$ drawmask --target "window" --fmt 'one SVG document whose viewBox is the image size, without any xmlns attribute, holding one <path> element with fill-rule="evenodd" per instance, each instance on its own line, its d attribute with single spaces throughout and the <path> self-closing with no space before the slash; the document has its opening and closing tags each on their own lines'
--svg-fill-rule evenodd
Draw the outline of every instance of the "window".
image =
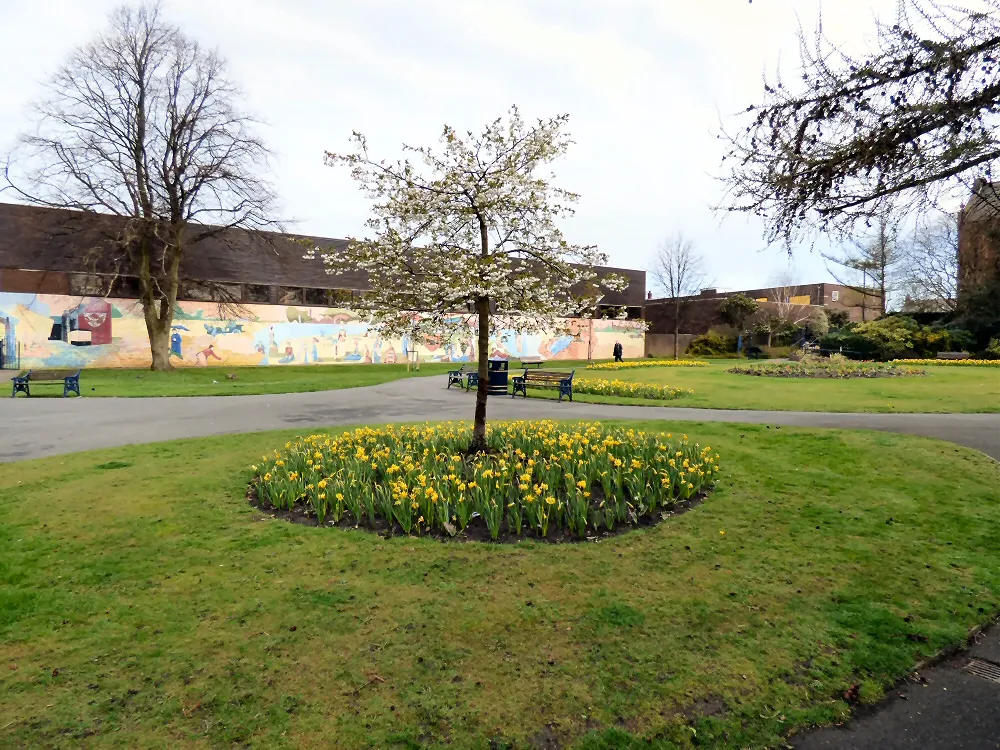
<svg viewBox="0 0 1000 750">
<path fill-rule="evenodd" d="M 103 296 L 105 292 L 105 285 L 106 279 L 94 274 L 71 274 L 69 279 L 70 287 L 70 294 L 73 296 Z"/>
<path fill-rule="evenodd" d="M 831 300 L 834 301 L 838 301 L 839 299 L 839 291 L 834 289 L 831 293 Z"/>
<path fill-rule="evenodd" d="M 141 288 L 140 281 L 137 277 L 125 276 L 119 276 L 114 279 L 111 290 L 110 296 L 121 298 L 126 298 L 135 299 L 139 297 Z"/>
<path fill-rule="evenodd" d="M 278 290 L 278 304 L 285 305 L 296 305 L 302 303 L 302 288 L 294 287 L 287 287 L 281 286 Z"/>
<path fill-rule="evenodd" d="M 323 306 L 327 304 L 328 290 L 316 288 L 304 288 L 304 300 L 305 304 L 310 305 Z"/>
<path fill-rule="evenodd" d="M 327 300 L 326 304 L 330 307 L 335 308 L 350 308 L 353 304 L 353 296 L 351 290 L 337 289 L 328 290 Z"/>
<path fill-rule="evenodd" d="M 270 286 L 263 284 L 245 284 L 243 300 L 248 303 L 266 304 L 270 303 Z"/>
</svg>

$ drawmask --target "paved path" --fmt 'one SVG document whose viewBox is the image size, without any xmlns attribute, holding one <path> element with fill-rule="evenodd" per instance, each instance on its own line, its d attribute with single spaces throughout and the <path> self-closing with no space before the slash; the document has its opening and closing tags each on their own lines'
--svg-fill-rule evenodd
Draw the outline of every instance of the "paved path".
<svg viewBox="0 0 1000 750">
<path fill-rule="evenodd" d="M 1000 684 L 964 670 L 970 659 L 976 658 L 994 666 L 996 673 L 1000 675 L 1000 627 L 995 626 L 984 631 L 968 651 L 912 676 L 876 707 L 859 709 L 855 718 L 843 727 L 831 727 L 804 733 L 792 739 L 794 750 L 994 750 L 1000 747 Z"/>
<path fill-rule="evenodd" d="M 399 380 L 376 386 L 322 392 L 251 396 L 158 398 L 0 399 L 0 463 L 92 449 L 181 438 L 285 428 L 308 428 L 335 425 L 472 418 L 474 396 L 459 389 L 445 390 L 443 376 Z M 848 414 L 813 412 L 785 412 L 604 405 L 496 397 L 489 401 L 489 418 L 661 419 L 691 421 L 722 421 L 801 426 L 880 430 L 938 438 L 973 448 L 1000 460 L 1000 414 Z"/>
</svg>

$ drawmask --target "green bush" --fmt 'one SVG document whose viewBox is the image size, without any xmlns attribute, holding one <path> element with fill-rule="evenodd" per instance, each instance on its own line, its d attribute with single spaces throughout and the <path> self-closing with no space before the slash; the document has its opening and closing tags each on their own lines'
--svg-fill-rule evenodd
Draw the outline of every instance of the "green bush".
<svg viewBox="0 0 1000 750">
<path fill-rule="evenodd" d="M 705 356 L 735 354 L 737 349 L 737 337 L 724 335 L 716 332 L 711 332 L 694 337 L 686 351 L 686 355 Z"/>
<path fill-rule="evenodd" d="M 836 351 L 843 350 L 846 355 L 854 359 L 881 360 L 916 358 L 933 358 L 938 352 L 962 350 L 972 345 L 975 341 L 969 332 L 959 328 L 943 326 L 922 326 L 909 316 L 901 315 L 891 315 L 875 320 L 853 325 L 827 334 L 821 341 L 821 348 Z"/>
</svg>

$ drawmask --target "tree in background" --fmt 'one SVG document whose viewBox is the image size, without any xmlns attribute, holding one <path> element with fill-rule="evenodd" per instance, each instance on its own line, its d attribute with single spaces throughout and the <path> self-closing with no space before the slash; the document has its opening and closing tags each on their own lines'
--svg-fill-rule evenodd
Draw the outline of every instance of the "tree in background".
<svg viewBox="0 0 1000 750">
<path fill-rule="evenodd" d="M 958 276 L 958 217 L 945 212 L 936 212 L 918 223 L 902 253 L 904 264 L 902 275 L 903 286 L 914 301 L 928 303 L 934 310 L 955 311 L 957 304 Z"/>
<path fill-rule="evenodd" d="M 381 335 L 446 336 L 468 330 L 470 320 L 478 330 L 478 385 L 473 436 L 469 452 L 486 450 L 489 334 L 514 327 L 529 334 L 559 327 L 559 318 L 593 314 L 602 296 L 593 267 L 607 262 L 595 246 L 568 244 L 555 222 L 571 214 L 578 195 L 552 185 L 553 175 L 540 173 L 544 167 L 565 153 L 572 142 L 565 132 L 566 114 L 526 125 L 515 106 L 506 117 L 495 120 L 479 133 L 461 134 L 449 125 L 444 127 L 438 148 L 404 146 L 404 151 L 416 156 L 417 165 L 408 159 L 392 162 L 371 158 L 364 135 L 354 133 L 355 153 L 344 155 L 327 152 L 327 164 L 349 166 L 354 179 L 374 204 L 369 239 L 352 238 L 346 252 L 320 251 L 328 271 L 335 274 L 348 267 L 368 271 L 371 289 L 365 293 Z M 605 290 L 622 290 L 628 282 L 610 275 L 598 281 Z"/>
<path fill-rule="evenodd" d="M 811 332 L 813 337 L 820 338 L 826 336 L 830 329 L 830 318 L 825 310 L 821 306 L 813 309 L 806 322 L 808 327 Z"/>
<path fill-rule="evenodd" d="M 859 220 L 866 224 L 888 213 L 920 215 L 949 196 L 970 194 L 976 177 L 993 175 L 1000 159 L 1000 12 L 998 0 L 982 0 L 977 10 L 926 0 L 901 0 L 894 20 L 877 22 L 877 43 L 867 55 L 852 57 L 823 36 L 821 23 L 813 40 L 800 30 L 800 69 L 793 80 L 765 81 L 762 101 L 746 110 L 745 120 L 731 136 L 722 134 L 731 147 L 725 159 L 727 191 L 723 209 L 757 215 L 765 222 L 767 239 L 791 242 L 807 230 L 840 231 L 849 235 Z"/>
<path fill-rule="evenodd" d="M 200 241 L 213 236 L 225 239 L 235 229 L 251 232 L 278 226 L 270 219 L 277 198 L 264 176 L 270 153 L 254 133 L 255 121 L 238 108 L 239 91 L 227 77 L 226 63 L 215 51 L 207 50 L 162 19 L 158 4 L 121 8 L 110 15 L 109 29 L 92 42 L 76 50 L 47 84 L 47 95 L 35 105 L 36 128 L 20 137 L 21 151 L 8 160 L 4 173 L 9 186 L 24 200 L 37 205 L 119 217 L 105 246 L 95 250 L 94 264 L 138 279 L 138 293 L 150 342 L 153 370 L 170 370 L 170 337 L 182 258 Z"/>
<path fill-rule="evenodd" d="M 737 293 L 727 297 L 720 302 L 718 310 L 724 321 L 735 329 L 738 335 L 742 335 L 746 330 L 748 319 L 758 312 L 760 306 L 757 301 L 741 293 Z"/>
<path fill-rule="evenodd" d="M 798 285 L 794 283 L 795 273 L 793 267 L 789 267 L 784 270 L 772 276 L 769 294 L 769 301 L 773 304 L 774 314 L 769 316 L 768 327 L 768 347 L 771 343 L 771 336 L 775 333 L 783 333 L 800 327 L 809 318 L 809 307 L 799 302 L 793 302 L 793 298 L 797 297 Z"/>
<path fill-rule="evenodd" d="M 678 342 L 681 316 L 687 300 L 682 298 L 697 294 L 705 286 L 706 278 L 704 259 L 694 248 L 694 243 L 682 233 L 678 233 L 660 242 L 651 271 L 654 283 L 669 298 L 674 309 L 674 321 L 673 358 L 678 359 Z"/>
<path fill-rule="evenodd" d="M 885 315 L 889 297 L 898 287 L 902 254 L 897 227 L 886 216 L 879 216 L 872 231 L 852 240 L 849 247 L 842 247 L 836 252 L 821 254 L 827 263 L 827 269 L 838 283 L 860 294 L 863 321 L 868 319 L 868 310 L 874 308 L 880 316 Z"/>
</svg>

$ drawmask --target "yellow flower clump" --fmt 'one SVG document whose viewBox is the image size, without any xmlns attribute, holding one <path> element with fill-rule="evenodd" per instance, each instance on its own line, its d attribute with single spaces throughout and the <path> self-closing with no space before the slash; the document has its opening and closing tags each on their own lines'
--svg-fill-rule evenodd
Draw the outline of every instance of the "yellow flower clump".
<svg viewBox="0 0 1000 750">
<path fill-rule="evenodd" d="M 609 380 L 601 379 L 582 379 L 574 382 L 573 389 L 575 393 L 581 393 L 661 400 L 670 400 L 695 393 L 692 389 L 674 387 L 655 383 L 629 382 L 618 379 Z"/>
<path fill-rule="evenodd" d="M 939 359 L 903 359 L 901 360 L 892 360 L 892 364 L 917 365 L 935 365 L 958 366 L 977 366 L 1000 367 L 1000 360 L 988 360 L 966 359 L 955 360 Z"/>
<path fill-rule="evenodd" d="M 545 537 L 551 528 L 577 535 L 638 523 L 642 517 L 665 511 L 706 489 L 719 471 L 719 455 L 682 437 L 586 423 L 563 427 L 552 421 L 520 421 L 490 425 L 486 434 L 490 452 L 465 455 L 473 431 L 466 423 L 358 429 L 335 437 L 316 435 L 297 439 L 251 467 L 252 484 L 260 500 L 280 509 L 290 509 L 301 503 L 323 523 L 347 520 L 375 527 L 380 521 L 407 534 L 440 529 L 455 535 L 471 524 L 485 524 L 494 540 L 504 530 L 515 535 L 530 533 Z"/>
<path fill-rule="evenodd" d="M 704 367 L 708 365 L 707 362 L 695 360 L 659 360 L 646 359 L 621 362 L 607 362 L 588 365 L 586 369 L 595 370 L 614 370 L 629 369 L 649 367 Z"/>
</svg>

